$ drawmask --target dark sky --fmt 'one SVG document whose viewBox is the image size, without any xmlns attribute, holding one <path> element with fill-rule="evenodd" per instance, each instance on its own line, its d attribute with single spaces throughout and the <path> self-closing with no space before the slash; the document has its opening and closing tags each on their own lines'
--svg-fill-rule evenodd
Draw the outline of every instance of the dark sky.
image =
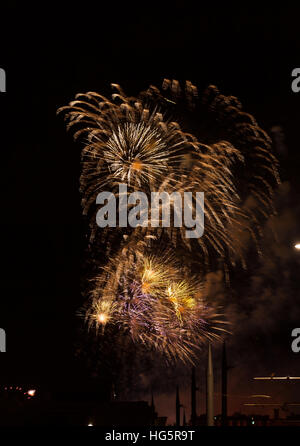
<svg viewBox="0 0 300 446">
<path fill-rule="evenodd" d="M 7 71 L 7 93 L 0 95 L 1 131 L 1 249 L 2 261 L 1 274 L 0 327 L 5 328 L 7 335 L 7 353 L 0 358 L 1 372 L 3 381 L 58 382 L 71 365 L 76 327 L 76 311 L 81 302 L 79 283 L 82 255 L 85 244 L 78 191 L 79 161 L 79 148 L 66 133 L 63 122 L 55 116 L 56 108 L 67 103 L 79 92 L 92 90 L 108 94 L 110 82 L 120 83 L 129 94 L 136 94 L 150 84 L 160 85 L 163 78 L 188 79 L 202 87 L 215 83 L 223 93 L 238 96 L 247 111 L 254 114 L 261 126 L 270 133 L 273 126 L 281 126 L 285 138 L 281 172 L 285 183 L 280 193 L 278 230 L 280 240 L 275 244 L 266 236 L 266 251 L 272 260 L 267 258 L 250 268 L 249 276 L 235 277 L 233 282 L 245 305 L 234 302 L 228 308 L 237 326 L 235 338 L 229 342 L 233 362 L 245 361 L 231 372 L 231 393 L 243 396 L 257 390 L 248 382 L 252 373 L 267 373 L 300 374 L 299 359 L 290 349 L 290 330 L 300 324 L 300 316 L 297 312 L 299 283 L 299 258 L 293 250 L 293 242 L 300 236 L 299 219 L 300 160 L 299 140 L 300 95 L 291 91 L 291 70 L 299 66 L 300 42 L 298 24 L 300 8 L 295 6 L 268 6 L 257 8 L 244 4 L 234 9 L 209 7 L 196 11 L 193 5 L 186 2 L 173 2 L 173 6 L 163 12 L 156 3 L 148 3 L 145 9 L 129 6 L 105 8 L 91 6 L 72 8 L 64 12 L 57 6 L 32 10 L 13 6 L 6 11 L 1 19 L 7 26 L 1 28 L 0 66 Z M 169 402 L 174 400 L 173 386 L 177 380 L 183 385 L 187 371 L 180 370 L 173 375 L 160 402 L 160 410 L 172 417 Z M 290 398 L 291 392 L 284 387 L 278 390 L 281 399 Z M 230 411 L 241 409 L 233 398 L 230 402 Z M 291 393 L 300 401 L 300 389 Z M 188 402 L 187 389 L 183 398 Z M 257 331 L 260 340 L 254 340 Z M 279 280 L 280 272 L 285 279 Z M 150 379 L 145 377 L 146 386 Z"/>
</svg>

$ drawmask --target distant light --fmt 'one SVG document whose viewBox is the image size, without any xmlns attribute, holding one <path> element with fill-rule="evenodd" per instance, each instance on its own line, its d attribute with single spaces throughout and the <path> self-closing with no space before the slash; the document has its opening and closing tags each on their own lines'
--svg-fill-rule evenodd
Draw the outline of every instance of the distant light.
<svg viewBox="0 0 300 446">
<path fill-rule="evenodd" d="M 300 250 L 300 243 L 298 243 L 294 245 L 295 249 Z"/>
<path fill-rule="evenodd" d="M 265 377 L 256 377 L 252 378 L 255 380 L 300 380 L 300 377 L 286 376 L 282 377 L 271 375 L 273 376 Z"/>
<path fill-rule="evenodd" d="M 90 423 L 87 425 L 93 427 L 93 425 L 94 424 Z"/>
<path fill-rule="evenodd" d="M 279 403 L 245 403 L 242 405 L 247 406 L 251 406 L 255 407 L 260 406 L 264 407 L 267 406 L 281 406 L 281 404 Z"/>
<path fill-rule="evenodd" d="M 33 397 L 35 395 L 36 391 L 37 390 L 32 389 L 27 392 L 28 395 Z"/>
<path fill-rule="evenodd" d="M 256 424 L 255 423 L 255 421 L 252 421 L 252 425 Z"/>
</svg>

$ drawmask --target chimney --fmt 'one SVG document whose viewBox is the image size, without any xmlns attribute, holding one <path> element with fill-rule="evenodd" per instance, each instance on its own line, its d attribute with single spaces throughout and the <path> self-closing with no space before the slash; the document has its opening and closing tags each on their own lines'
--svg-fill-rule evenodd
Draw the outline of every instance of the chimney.
<svg viewBox="0 0 300 446">
<path fill-rule="evenodd" d="M 207 373 L 207 378 L 206 382 L 207 386 L 206 391 L 207 403 L 206 407 L 207 417 L 207 425 L 210 426 L 214 426 L 214 391 L 213 372 L 212 353 L 211 349 L 211 345 L 209 342 L 208 347 L 208 352 Z"/>
<path fill-rule="evenodd" d="M 223 344 L 222 361 L 222 424 L 224 427 L 227 423 L 227 372 L 228 370 L 226 352 L 226 347 L 225 340 Z"/>
<path fill-rule="evenodd" d="M 197 415 L 196 412 L 196 390 L 197 392 L 195 373 L 195 367 L 192 368 L 191 387 L 191 422 L 192 426 L 195 426 L 196 422 Z"/>
<path fill-rule="evenodd" d="M 177 385 L 176 388 L 176 426 L 180 426 L 180 407 L 181 407 L 180 403 L 179 394 L 179 389 Z"/>
<path fill-rule="evenodd" d="M 152 421 L 152 425 L 156 424 L 155 423 L 156 414 L 155 410 L 154 397 L 152 392 L 151 394 L 151 407 L 150 405 L 151 409 Z"/>
<path fill-rule="evenodd" d="M 115 386 L 113 382 L 112 382 L 111 386 L 110 399 L 112 401 L 116 400 L 117 394 L 116 396 Z"/>
</svg>

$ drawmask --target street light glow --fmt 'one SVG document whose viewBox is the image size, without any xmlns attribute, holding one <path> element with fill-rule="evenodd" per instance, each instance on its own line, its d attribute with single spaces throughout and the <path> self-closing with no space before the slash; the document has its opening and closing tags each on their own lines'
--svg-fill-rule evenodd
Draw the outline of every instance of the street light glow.
<svg viewBox="0 0 300 446">
<path fill-rule="evenodd" d="M 295 249 L 300 250 L 300 243 L 297 243 L 294 245 Z"/>
</svg>

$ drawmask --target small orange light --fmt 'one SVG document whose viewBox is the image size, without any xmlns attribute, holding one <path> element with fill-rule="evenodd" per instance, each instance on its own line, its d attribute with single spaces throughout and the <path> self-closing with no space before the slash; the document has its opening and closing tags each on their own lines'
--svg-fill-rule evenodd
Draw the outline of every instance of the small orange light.
<svg viewBox="0 0 300 446">
<path fill-rule="evenodd" d="M 172 296 L 171 296 L 167 299 L 170 299 L 168 300 L 174 303 L 178 302 L 177 301 L 176 297 Z"/>
<path fill-rule="evenodd" d="M 150 284 L 147 282 L 145 282 L 143 283 L 141 288 L 143 293 L 146 294 L 148 291 L 149 293 L 150 288 Z"/>
<path fill-rule="evenodd" d="M 131 165 L 132 169 L 137 170 L 141 170 L 143 165 L 143 164 L 139 159 L 135 159 L 132 163 Z"/>
</svg>

